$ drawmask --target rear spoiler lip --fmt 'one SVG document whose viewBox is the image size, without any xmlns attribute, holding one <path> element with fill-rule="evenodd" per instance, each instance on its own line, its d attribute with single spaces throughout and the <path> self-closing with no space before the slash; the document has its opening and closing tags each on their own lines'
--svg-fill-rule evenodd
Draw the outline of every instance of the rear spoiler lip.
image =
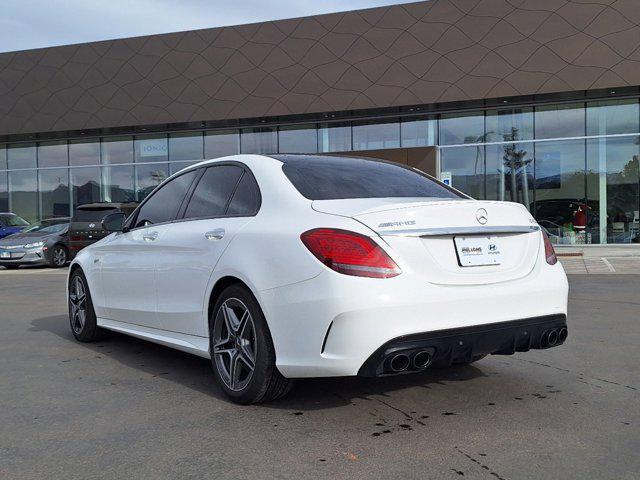
<svg viewBox="0 0 640 480">
<path fill-rule="evenodd" d="M 525 234 L 540 231 L 539 225 L 514 225 L 512 226 L 500 226 L 456 227 L 425 228 L 419 229 L 393 230 L 382 230 L 376 232 L 381 236 L 398 236 L 421 237 L 430 237 L 460 235 L 476 235 L 499 234 Z"/>
</svg>

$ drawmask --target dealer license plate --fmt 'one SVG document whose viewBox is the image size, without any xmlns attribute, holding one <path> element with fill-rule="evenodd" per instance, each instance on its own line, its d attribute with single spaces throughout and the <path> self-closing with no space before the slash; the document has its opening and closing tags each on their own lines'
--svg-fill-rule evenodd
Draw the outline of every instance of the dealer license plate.
<svg viewBox="0 0 640 480">
<path fill-rule="evenodd" d="M 497 237 L 493 236 L 476 236 L 462 237 L 458 236 L 453 238 L 459 262 L 462 267 L 482 266 L 491 265 L 499 265 L 502 261 L 502 252 L 500 248 L 500 244 Z"/>
</svg>

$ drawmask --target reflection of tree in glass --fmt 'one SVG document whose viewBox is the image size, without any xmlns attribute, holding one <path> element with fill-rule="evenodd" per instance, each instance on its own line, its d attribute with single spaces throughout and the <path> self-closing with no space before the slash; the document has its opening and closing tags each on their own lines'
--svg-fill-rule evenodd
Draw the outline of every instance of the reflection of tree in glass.
<svg viewBox="0 0 640 480">
<path fill-rule="evenodd" d="M 529 192 L 527 166 L 533 160 L 525 158 L 528 152 L 519 148 L 519 145 L 516 143 L 519 138 L 518 128 L 512 127 L 511 132 L 504 135 L 504 141 L 513 142 L 503 146 L 504 153 L 503 158 L 504 163 L 500 173 L 500 188 L 501 200 L 504 200 L 504 195 L 506 187 L 505 182 L 505 169 L 510 177 L 510 199 L 515 202 L 519 201 L 529 208 Z M 522 180 L 522 199 L 518 198 L 517 178 L 518 174 Z"/>
</svg>

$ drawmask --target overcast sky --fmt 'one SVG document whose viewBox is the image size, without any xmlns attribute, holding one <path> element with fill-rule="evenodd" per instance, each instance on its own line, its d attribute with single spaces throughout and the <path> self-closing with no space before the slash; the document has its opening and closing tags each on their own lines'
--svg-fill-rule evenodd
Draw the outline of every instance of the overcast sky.
<svg viewBox="0 0 640 480">
<path fill-rule="evenodd" d="M 403 0 L 0 0 L 0 52 L 20 50 L 109 39 L 239 24 L 349 10 L 399 3 Z"/>
</svg>

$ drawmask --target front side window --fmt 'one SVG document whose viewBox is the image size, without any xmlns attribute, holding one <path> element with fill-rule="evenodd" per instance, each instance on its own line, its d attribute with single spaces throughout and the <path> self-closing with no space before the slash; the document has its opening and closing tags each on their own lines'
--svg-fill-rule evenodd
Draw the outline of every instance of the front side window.
<svg viewBox="0 0 640 480">
<path fill-rule="evenodd" d="M 186 193 L 199 172 L 198 170 L 192 170 L 171 180 L 167 183 L 159 188 L 140 208 L 135 223 L 136 228 L 152 224 L 156 224 L 170 221 L 174 219 Z"/>
<path fill-rule="evenodd" d="M 184 218 L 203 218 L 220 216 L 224 215 L 231 196 L 234 191 L 243 172 L 242 168 L 231 165 L 221 165 L 207 168 L 194 191 L 186 210 Z"/>
</svg>

